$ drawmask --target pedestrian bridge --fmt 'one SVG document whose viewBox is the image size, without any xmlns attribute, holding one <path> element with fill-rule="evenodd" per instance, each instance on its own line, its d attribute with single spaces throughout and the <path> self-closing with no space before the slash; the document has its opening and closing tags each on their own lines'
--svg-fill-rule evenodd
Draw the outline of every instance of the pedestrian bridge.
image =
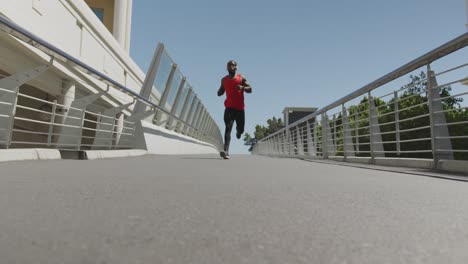
<svg viewBox="0 0 468 264">
<path fill-rule="evenodd" d="M 0 230 L 0 254 L 4 263 L 393 263 L 465 263 L 468 258 L 467 248 L 468 234 L 466 227 L 468 205 L 466 198 L 467 178 L 435 173 L 427 170 L 406 169 L 392 172 L 386 167 L 375 169 L 292 159 L 284 159 L 259 156 L 234 156 L 228 162 L 215 155 L 148 155 L 140 157 L 91 161 L 62 160 L 52 161 L 29 161 L 0 164 Z"/>
<path fill-rule="evenodd" d="M 218 153 L 223 147 L 223 137 L 220 129 L 163 45 L 159 44 L 144 80 L 137 74 L 133 75 L 131 65 L 123 68 L 123 84 L 111 77 L 122 78 L 121 71 L 113 71 L 111 65 L 102 65 L 104 73 L 81 60 L 86 59 L 85 50 L 96 43 L 91 40 L 82 40 L 80 59 L 0 15 L 3 60 L 0 83 L 0 146 L 8 151 L 0 152 L 4 160 L 10 160 L 17 149 L 35 149 L 23 158 L 80 158 L 133 155 L 134 151 L 146 151 L 150 154 L 195 154 Z M 468 106 L 466 49 L 468 34 L 467 32 L 404 65 L 334 102 L 262 139 L 256 139 L 253 154 L 260 155 L 341 161 L 370 164 L 436 169 L 468 173 Z"/>
<path fill-rule="evenodd" d="M 0 254 L 5 263 L 332 263 L 370 263 L 393 262 L 416 263 L 464 263 L 468 260 L 466 227 L 468 205 L 465 201 L 468 152 L 467 56 L 468 32 L 416 58 L 410 58 L 408 63 L 264 138 L 256 140 L 252 155 L 234 156 L 227 162 L 217 155 L 224 145 L 221 130 L 162 44 L 157 47 L 147 74 L 136 71 L 126 59 L 104 49 L 104 64 L 86 56 L 86 49 L 98 45 L 94 38 L 81 39 L 79 56 L 54 45 L 0 15 L 0 159 L 4 161 L 42 159 L 49 160 L 0 163 Z"/>
</svg>

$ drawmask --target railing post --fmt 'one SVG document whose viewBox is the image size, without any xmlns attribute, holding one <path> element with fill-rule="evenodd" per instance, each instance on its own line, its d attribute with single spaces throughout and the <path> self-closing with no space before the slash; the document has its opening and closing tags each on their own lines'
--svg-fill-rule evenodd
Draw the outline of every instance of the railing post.
<svg viewBox="0 0 468 264">
<path fill-rule="evenodd" d="M 327 148 L 328 156 L 336 156 L 336 145 L 334 141 L 334 134 L 332 134 L 332 128 L 329 120 L 327 116 L 326 128 L 327 134 Z M 335 115 L 334 118 L 333 122 L 335 122 Z"/>
<path fill-rule="evenodd" d="M 371 162 L 374 163 L 375 163 L 374 143 L 373 133 L 374 133 L 373 115 L 373 111 L 371 110 L 375 107 L 374 104 L 373 100 L 370 90 L 368 93 L 368 100 L 369 108 L 368 106 L 369 124 L 369 141 Z"/>
<path fill-rule="evenodd" d="M 347 147 L 346 142 L 347 144 L 346 133 L 346 122 L 344 122 L 348 120 L 345 120 L 346 112 L 346 110 L 343 103 L 342 106 L 342 127 L 342 142 L 343 156 L 343 160 L 346 161 L 347 157 Z"/>
<path fill-rule="evenodd" d="M 117 119 L 115 115 L 113 119 L 112 126 L 110 136 L 110 140 L 109 149 L 112 149 L 113 145 L 113 142 L 115 138 L 116 128 L 116 123 Z"/>
<path fill-rule="evenodd" d="M 158 43 L 158 45 L 155 51 L 151 64 L 145 77 L 145 79 L 142 87 L 139 95 L 145 99 L 149 99 L 151 94 L 155 78 L 160 65 L 161 59 L 165 48 L 163 44 L 162 43 Z M 134 110 L 134 114 L 145 112 L 146 108 L 146 105 L 142 102 L 138 101 L 135 106 Z"/>
<path fill-rule="evenodd" d="M 122 135 L 124 129 L 125 123 L 125 117 L 124 113 L 120 113 L 116 121 L 117 121 L 117 123 L 115 127 L 115 136 L 114 145 L 114 149 L 117 149 L 120 144 Z"/>
<path fill-rule="evenodd" d="M 400 140 L 400 134 L 399 115 L 399 104 L 398 99 L 399 99 L 397 90 L 394 93 L 394 98 L 395 120 L 396 139 L 396 147 L 397 155 L 400 156 L 401 149 Z"/>
<path fill-rule="evenodd" d="M 336 120 L 337 122 L 336 116 L 337 115 L 333 114 L 333 141 L 332 141 L 335 151 L 337 148 L 337 141 L 336 124 Z"/>
<path fill-rule="evenodd" d="M 195 127 L 195 131 L 193 132 L 192 137 L 197 138 L 197 140 L 199 136 L 201 131 L 200 130 L 200 125 L 199 127 L 200 122 L 203 117 L 204 113 L 204 108 L 202 104 L 199 110 L 194 123 L 193 126 Z"/>
<path fill-rule="evenodd" d="M 212 118 L 210 116 L 209 123 L 207 129 L 209 132 L 208 131 L 209 136 L 213 139 L 211 140 L 214 140 L 214 122 Z M 213 143 L 214 145 L 214 142 Z"/>
<path fill-rule="evenodd" d="M 278 144 L 279 154 L 280 156 L 283 155 L 283 140 L 282 138 L 283 132 L 282 132 L 278 134 Z"/>
<path fill-rule="evenodd" d="M 277 135 L 276 136 L 276 141 L 277 155 L 280 156 L 282 152 L 281 147 L 281 141 L 280 134 L 279 134 Z"/>
<path fill-rule="evenodd" d="M 57 105 L 58 103 L 57 111 L 60 115 L 57 116 L 56 119 L 57 126 L 54 126 L 54 133 L 59 134 L 54 141 L 56 143 L 62 131 L 63 125 L 66 121 L 72 111 L 70 108 L 76 99 L 76 83 L 74 80 L 64 79 L 62 81 L 62 94 L 57 97 Z"/>
<path fill-rule="evenodd" d="M 184 117 L 188 116 L 187 111 L 189 103 L 189 101 L 192 97 L 192 89 L 189 88 L 185 97 L 181 112 L 180 113 L 179 118 L 181 121 L 177 121 L 174 130 L 178 132 L 180 130 L 184 131 L 178 126 L 182 126 L 183 129 L 183 123 L 180 122 L 182 121 L 186 122 L 186 120 L 187 118 Z"/>
<path fill-rule="evenodd" d="M 178 88 L 178 90 L 172 107 L 171 108 L 171 114 L 175 115 L 179 104 L 181 95 L 186 83 L 186 79 L 184 76 Z M 171 130 L 172 130 L 173 118 L 174 117 L 169 117 L 168 121 L 165 127 Z"/>
<path fill-rule="evenodd" d="M 356 150 L 356 154 L 359 154 L 360 147 L 359 136 L 359 121 L 360 123 L 359 116 L 359 109 L 358 107 L 354 108 L 356 109 L 354 114 L 355 134 Z"/>
<path fill-rule="evenodd" d="M 304 150 L 302 134 L 299 128 L 299 124 L 296 128 L 297 138 L 297 155 L 302 156 L 304 155 Z"/>
<path fill-rule="evenodd" d="M 279 134 L 280 150 L 280 155 L 285 155 L 285 142 L 284 137 L 285 131 L 284 131 Z"/>
<path fill-rule="evenodd" d="M 433 159 L 433 169 L 437 169 L 437 157 L 436 152 L 435 135 L 435 131 L 433 109 L 432 99 L 433 95 L 431 80 L 430 76 L 431 72 L 431 68 L 429 63 L 427 66 L 427 70 L 426 74 L 427 78 L 427 98 L 429 111 L 430 123 L 431 143 L 431 147 Z"/>
<path fill-rule="evenodd" d="M 177 64 L 174 63 L 171 68 L 171 70 L 167 81 L 166 82 L 165 88 L 160 98 L 159 103 L 158 105 L 163 109 L 167 109 L 165 106 L 167 102 L 167 99 L 171 89 L 172 89 L 172 84 L 176 70 L 177 70 Z M 158 111 L 154 119 L 156 120 L 156 125 L 161 125 L 165 122 L 162 120 L 164 115 L 162 111 Z"/>
<path fill-rule="evenodd" d="M 317 117 L 314 117 L 314 125 L 313 132 L 314 130 L 313 141 L 313 146 L 314 148 L 313 153 L 317 156 L 318 143 L 318 126 Z"/>
<path fill-rule="evenodd" d="M 206 140 L 208 136 L 207 127 L 208 126 L 210 117 L 208 112 L 205 108 L 205 116 L 201 124 L 201 131 L 203 140 Z"/>
<path fill-rule="evenodd" d="M 378 118 L 378 112 L 376 108 L 374 100 L 370 92 L 368 92 L 369 100 L 369 119 L 370 145 L 371 157 L 372 163 L 375 163 L 375 158 L 385 156 L 384 151 L 381 134 L 380 133 L 380 128 Z"/>
<path fill-rule="evenodd" d="M 208 130 L 207 130 L 209 123 L 211 117 L 210 116 L 209 112 L 205 109 L 206 112 L 205 117 L 201 126 L 202 130 L 202 134 L 203 138 L 207 139 L 208 134 Z"/>
<path fill-rule="evenodd" d="M 273 138 L 270 138 L 269 141 L 269 155 L 272 156 L 274 155 L 274 143 Z"/>
<path fill-rule="evenodd" d="M 79 136 L 76 143 L 75 149 L 79 150 L 81 149 L 81 145 L 83 133 L 84 121 L 85 121 L 86 109 L 84 108 L 80 111 L 82 111 L 80 122 Z M 101 121 L 101 113 L 99 112 L 96 114 L 98 115 L 97 119 L 97 123 Z M 97 134 L 97 131 L 96 132 Z"/>
<path fill-rule="evenodd" d="M 282 152 L 281 149 L 281 144 L 280 133 L 276 135 L 277 149 L 277 155 L 280 156 Z"/>
<path fill-rule="evenodd" d="M 288 129 L 288 134 L 289 132 L 288 136 L 289 152 L 289 156 L 291 156 L 295 155 L 296 145 L 295 147 L 294 140 L 294 135 L 292 130 L 290 129 Z"/>
<path fill-rule="evenodd" d="M 212 118 L 210 114 L 208 114 L 208 116 L 204 129 L 207 137 L 210 137 L 210 140 L 212 140 L 212 132 L 213 122 Z"/>
<path fill-rule="evenodd" d="M 342 125 L 343 131 L 343 150 L 344 160 L 346 161 L 349 155 L 350 156 L 355 156 L 354 153 L 354 148 L 352 143 L 352 139 L 351 132 L 349 124 L 348 115 L 346 107 L 345 107 L 343 103 L 342 108 L 342 121 L 343 127 Z"/>
<path fill-rule="evenodd" d="M 322 126 L 322 155 L 324 159 L 328 159 L 328 128 L 329 126 L 328 122 L 328 118 L 325 112 L 322 115 L 322 120 L 321 118 Z"/>
<path fill-rule="evenodd" d="M 52 115 L 50 119 L 48 133 L 47 146 L 50 146 L 52 142 L 52 135 L 55 122 L 56 114 L 57 104 L 57 100 L 54 100 L 53 103 L 51 115 L 52 113 Z"/>
<path fill-rule="evenodd" d="M 205 120 L 207 116 L 207 112 L 205 108 L 203 108 L 201 112 L 200 117 L 197 124 L 198 131 L 197 135 L 198 139 L 202 139 L 204 135 L 203 127 Z"/>
<path fill-rule="evenodd" d="M 194 113 L 193 113 L 195 109 L 197 101 L 197 97 L 194 95 L 191 102 L 191 105 L 187 114 L 187 117 L 185 121 L 185 124 L 181 130 L 182 133 L 184 134 L 188 134 L 189 130 L 191 129 L 189 125 L 191 125 L 191 124 L 193 117 Z M 197 106 L 198 108 L 198 105 Z"/>
<path fill-rule="evenodd" d="M 427 92 L 429 111 L 431 131 L 431 143 L 433 158 L 433 168 L 436 169 L 438 168 L 438 161 L 442 159 L 453 160 L 454 158 L 452 146 L 450 138 L 450 134 L 448 129 L 443 106 L 442 101 L 440 99 L 439 90 L 436 78 L 434 73 L 431 69 L 429 63 L 427 66 Z"/>
<path fill-rule="evenodd" d="M 190 127 L 187 133 L 187 135 L 192 136 L 193 134 L 193 133 L 197 132 L 198 128 L 196 126 L 196 122 L 198 121 L 200 110 L 201 112 L 202 105 L 200 101 L 198 100 L 196 109 L 192 117 L 190 124 L 193 127 Z"/>
<path fill-rule="evenodd" d="M 369 136 L 370 150 L 370 154 L 372 163 L 375 163 L 375 146 L 373 134 L 374 134 L 374 120 L 373 115 L 375 107 L 371 92 L 369 90 L 368 94 L 369 112 Z"/>
<path fill-rule="evenodd" d="M 316 137 L 313 137 L 312 134 L 309 121 L 306 122 L 307 130 L 307 154 L 310 156 L 315 157 L 317 156 L 315 142 L 314 144 L 314 140 L 316 140 Z M 314 121 L 314 134 L 316 131 L 316 125 L 315 127 L 316 122 Z M 315 118 L 313 119 L 315 120 Z"/>
<path fill-rule="evenodd" d="M 95 136 L 95 140 L 94 138 L 92 149 L 100 149 L 107 148 L 112 149 L 114 138 L 115 129 L 116 123 L 116 116 L 125 109 L 129 107 L 136 102 L 134 100 L 133 102 L 118 106 L 113 108 L 107 109 L 101 113 L 101 117 L 99 122 L 97 122 L 97 130 Z M 110 128 L 108 124 L 111 124 Z"/>
<path fill-rule="evenodd" d="M 197 130 L 196 132 L 197 137 L 199 138 L 202 134 L 201 126 L 203 121 L 204 120 L 206 111 L 204 106 L 202 105 L 197 121 L 195 126 Z"/>
<path fill-rule="evenodd" d="M 8 148 L 11 144 L 13 136 L 14 123 L 14 119 L 15 119 L 17 103 L 18 100 L 19 86 L 18 89 L 15 94 L 16 95 L 14 101 L 14 102 L 12 105 L 10 114 L 11 118 L 9 121 L 8 125 L 7 130 L 8 135 L 6 143 L 6 148 Z"/>
<path fill-rule="evenodd" d="M 271 156 L 275 156 L 276 155 L 275 151 L 276 153 L 275 149 L 276 145 L 275 147 L 275 137 L 273 136 L 269 138 L 269 139 L 271 143 L 271 151 L 269 155 Z"/>
<path fill-rule="evenodd" d="M 81 145 L 81 138 L 83 134 L 84 117 L 87 107 L 109 91 L 109 86 L 107 89 L 96 94 L 89 95 L 85 97 L 67 103 L 67 106 L 62 109 L 62 112 L 66 112 L 66 118 L 62 118 L 59 125 L 62 127 L 56 130 L 60 132 L 59 133 L 56 146 L 57 148 L 66 149 L 80 149 Z M 96 122 L 96 127 L 98 126 Z"/>
</svg>

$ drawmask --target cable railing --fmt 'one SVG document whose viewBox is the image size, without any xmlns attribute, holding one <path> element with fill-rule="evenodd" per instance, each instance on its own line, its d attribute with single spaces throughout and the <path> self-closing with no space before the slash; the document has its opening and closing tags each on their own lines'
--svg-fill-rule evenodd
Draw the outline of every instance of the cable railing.
<svg viewBox="0 0 468 264">
<path fill-rule="evenodd" d="M 18 49 L 29 47 L 33 54 L 26 65 L 36 65 L 41 61 L 49 61 L 38 66 L 23 66 L 27 69 L 14 72 L 6 69 L 0 69 L 0 144 L 1 148 L 40 147 L 80 150 L 95 149 L 121 149 L 138 148 L 136 137 L 143 136 L 138 134 L 138 124 L 144 121 L 185 136 L 209 143 L 218 148 L 222 148 L 222 138 L 219 128 L 190 85 L 162 44 L 158 45 L 152 67 L 139 94 L 69 54 L 0 15 L 0 37 L 14 39 L 19 45 Z"/>
<path fill-rule="evenodd" d="M 374 163 L 380 159 L 414 159 L 431 161 L 432 168 L 437 168 L 440 160 L 468 160 L 468 89 L 468 66 L 465 48 L 468 44 L 468 32 L 418 58 L 358 90 L 258 141 L 253 150 L 254 154 L 263 155 L 317 159 L 334 159 L 346 161 Z M 433 69 L 439 69 L 437 74 Z"/>
</svg>

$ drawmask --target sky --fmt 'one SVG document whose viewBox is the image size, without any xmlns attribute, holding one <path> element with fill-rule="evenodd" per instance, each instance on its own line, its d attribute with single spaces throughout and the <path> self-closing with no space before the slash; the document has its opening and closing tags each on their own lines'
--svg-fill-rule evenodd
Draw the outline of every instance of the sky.
<svg viewBox="0 0 468 264">
<path fill-rule="evenodd" d="M 266 120 L 274 116 L 283 118 L 282 110 L 286 107 L 323 107 L 341 98 L 433 49 L 467 32 L 466 0 L 331 0 L 327 1 L 307 0 L 270 1 L 246 0 L 231 1 L 217 0 L 197 0 L 170 1 L 138 0 L 133 2 L 132 32 L 130 54 L 143 71 L 147 71 L 158 42 L 162 42 L 224 134 L 224 98 L 216 95 L 222 77 L 226 75 L 226 62 L 231 59 L 238 61 L 238 72 L 244 75 L 253 87 L 253 93 L 245 95 L 246 111 L 245 131 L 252 135 L 256 124 L 266 125 Z M 248 154 L 242 140 L 236 140 L 233 131 L 230 154 Z"/>
</svg>

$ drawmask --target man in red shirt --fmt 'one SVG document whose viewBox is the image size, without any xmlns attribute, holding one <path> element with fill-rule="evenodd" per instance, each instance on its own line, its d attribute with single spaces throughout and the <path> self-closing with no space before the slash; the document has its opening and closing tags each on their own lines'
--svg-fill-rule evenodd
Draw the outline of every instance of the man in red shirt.
<svg viewBox="0 0 468 264">
<path fill-rule="evenodd" d="M 245 115 L 244 92 L 251 93 L 252 88 L 243 75 L 236 74 L 237 68 L 237 64 L 234 60 L 230 60 L 227 64 L 228 75 L 222 78 L 220 87 L 217 93 L 219 97 L 226 93 L 226 99 L 224 103 L 225 107 L 224 118 L 225 125 L 224 146 L 224 150 L 219 153 L 225 159 L 229 159 L 229 149 L 231 131 L 235 120 L 237 132 L 235 136 L 239 139 L 244 131 L 245 119 Z"/>
</svg>

